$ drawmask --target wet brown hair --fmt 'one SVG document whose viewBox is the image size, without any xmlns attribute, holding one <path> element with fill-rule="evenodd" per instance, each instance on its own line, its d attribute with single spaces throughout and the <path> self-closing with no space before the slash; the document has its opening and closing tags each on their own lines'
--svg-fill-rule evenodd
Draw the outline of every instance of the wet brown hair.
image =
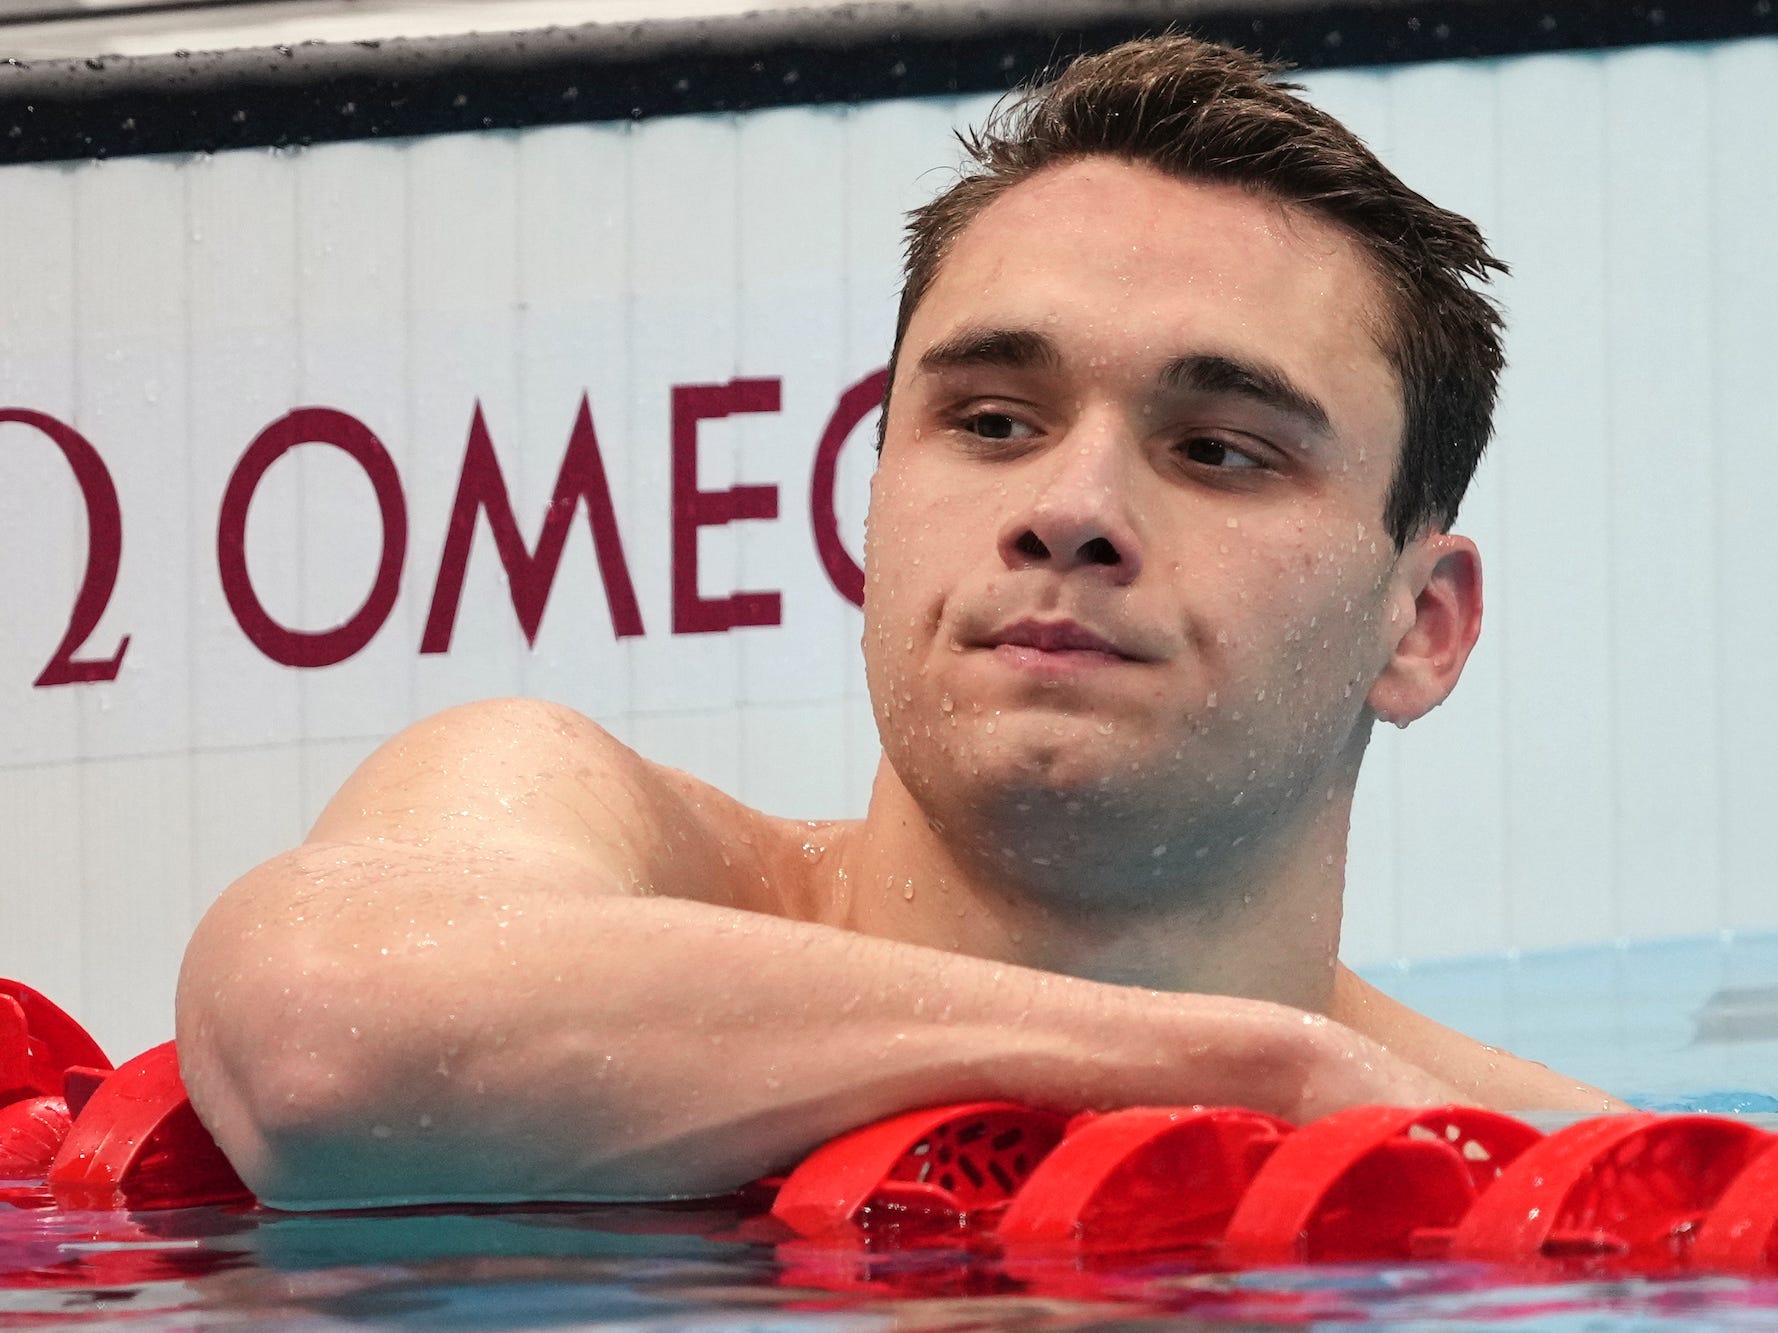
<svg viewBox="0 0 1778 1333">
<path fill-rule="evenodd" d="M 1153 167 L 1177 178 L 1239 185 L 1259 195 L 1302 209 L 1345 230 L 1370 258 L 1388 301 L 1378 342 L 1402 381 L 1405 428 L 1401 454 L 1384 508 L 1384 522 L 1398 548 L 1419 531 L 1449 528 L 1491 434 L 1498 377 L 1504 363 L 1500 312 L 1475 286 L 1507 268 L 1490 253 L 1477 225 L 1410 190 L 1340 123 L 1293 94 L 1301 87 L 1275 78 L 1282 68 L 1239 50 L 1175 34 L 1132 42 L 1076 60 L 1052 80 L 1003 102 L 980 129 L 958 135 L 973 164 L 941 195 L 908 216 L 905 270 L 889 377 L 910 319 L 958 236 L 999 194 L 1050 166 L 1087 156 L 1106 155 Z"/>
</svg>

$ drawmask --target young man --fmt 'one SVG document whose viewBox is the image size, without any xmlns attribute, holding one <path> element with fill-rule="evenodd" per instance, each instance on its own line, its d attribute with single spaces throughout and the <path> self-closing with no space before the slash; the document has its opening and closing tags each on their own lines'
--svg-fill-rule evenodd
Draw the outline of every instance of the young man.
<svg viewBox="0 0 1778 1333">
<path fill-rule="evenodd" d="M 769 818 L 637 755 L 567 710 L 513 701 L 459 709 L 413 727 L 366 761 L 300 846 L 231 886 L 197 930 L 181 981 L 178 1037 L 193 1101 L 254 1190 L 276 1204 L 717 1193 L 785 1164 L 837 1132 L 910 1106 L 997 1096 L 1067 1109 L 1143 1103 L 1241 1103 L 1301 1120 L 1361 1101 L 1451 1101 L 1600 1110 L 1610 1099 L 1410 1014 L 1336 962 L 1350 798 L 1372 723 L 1420 718 L 1454 687 L 1480 626 L 1481 574 L 1474 544 L 1446 531 L 1485 442 L 1500 358 L 1496 312 L 1470 285 L 1497 267 L 1473 226 L 1407 191 L 1343 128 L 1293 97 L 1249 56 L 1174 36 L 1080 61 L 973 141 L 978 169 L 916 215 L 869 526 L 864 656 L 885 754 L 865 819 L 815 827 Z"/>
</svg>

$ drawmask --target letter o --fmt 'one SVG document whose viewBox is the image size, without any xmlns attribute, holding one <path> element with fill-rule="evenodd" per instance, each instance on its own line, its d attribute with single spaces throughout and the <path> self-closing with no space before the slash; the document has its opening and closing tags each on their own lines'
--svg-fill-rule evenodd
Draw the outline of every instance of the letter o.
<svg viewBox="0 0 1778 1333">
<path fill-rule="evenodd" d="M 237 622 L 250 641 L 269 659 L 284 666 L 307 669 L 334 665 L 349 659 L 367 645 L 386 621 L 398 597 L 408 538 L 406 504 L 395 464 L 377 437 L 356 418 L 332 408 L 297 408 L 265 428 L 244 453 L 229 480 L 222 502 L 217 541 L 218 564 L 224 595 Z M 359 610 L 337 628 L 316 632 L 293 629 L 275 622 L 258 598 L 247 567 L 245 541 L 248 514 L 255 491 L 267 470 L 286 453 L 304 444 L 325 444 L 342 450 L 360 466 L 373 486 L 381 516 L 383 536 L 380 562 L 372 589 Z"/>
</svg>

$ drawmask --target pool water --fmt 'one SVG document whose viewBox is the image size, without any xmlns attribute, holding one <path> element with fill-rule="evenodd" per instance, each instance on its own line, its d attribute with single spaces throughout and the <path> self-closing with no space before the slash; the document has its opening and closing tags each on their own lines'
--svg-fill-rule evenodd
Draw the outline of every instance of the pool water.
<svg viewBox="0 0 1778 1333">
<path fill-rule="evenodd" d="M 1778 1113 L 1778 932 L 1662 941 L 1365 969 L 1366 978 L 1412 1007 L 1479 1039 L 1537 1060 L 1651 1109 Z"/>
<path fill-rule="evenodd" d="M 1435 1329 L 1463 1326 L 1565 1329 L 1778 1328 L 1778 1279 L 1622 1279 L 1583 1264 L 1533 1271 L 1444 1262 L 1219 1272 L 1185 1253 L 1096 1262 L 1065 1252 L 1006 1260 L 957 1240 L 900 1248 L 796 1241 L 764 1216 L 765 1194 L 666 1207 L 548 1206 L 310 1214 L 208 1208 L 162 1213 L 84 1213 L 0 1205 L 0 1328 L 109 1325 L 139 1329 L 488 1329 L 781 1330 L 1264 1328 L 1328 1323 Z M 1778 936 L 1750 936 L 1372 970 L 1372 980 L 1437 1017 L 1655 1107 L 1759 1114 L 1778 1111 Z"/>
</svg>

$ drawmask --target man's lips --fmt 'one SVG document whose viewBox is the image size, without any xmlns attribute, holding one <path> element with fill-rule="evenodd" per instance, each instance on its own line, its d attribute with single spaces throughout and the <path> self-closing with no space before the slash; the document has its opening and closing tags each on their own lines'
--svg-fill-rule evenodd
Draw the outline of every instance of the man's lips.
<svg viewBox="0 0 1778 1333">
<path fill-rule="evenodd" d="M 1012 650 L 1013 656 L 1095 657 L 1123 661 L 1140 661 L 1144 659 L 1076 622 L 1023 620 L 999 629 L 988 636 L 984 647 Z"/>
</svg>

